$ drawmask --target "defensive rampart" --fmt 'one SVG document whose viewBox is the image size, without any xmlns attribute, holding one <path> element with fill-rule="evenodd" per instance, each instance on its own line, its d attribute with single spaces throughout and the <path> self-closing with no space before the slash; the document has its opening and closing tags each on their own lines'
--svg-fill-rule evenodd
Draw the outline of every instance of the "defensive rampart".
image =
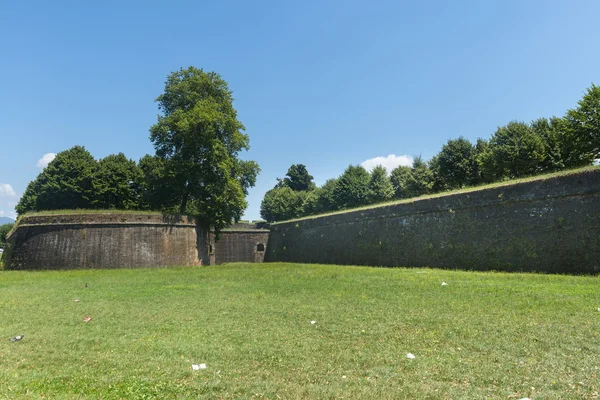
<svg viewBox="0 0 600 400">
<path fill-rule="evenodd" d="M 263 262 L 266 248 L 269 236 L 269 230 L 258 226 L 244 226 L 241 224 L 237 224 L 229 228 L 222 230 L 219 235 L 219 240 L 215 240 L 214 234 L 211 234 L 210 254 L 210 265 L 216 265 L 232 262 L 254 262 L 258 263 Z"/>
<path fill-rule="evenodd" d="M 123 268 L 178 266 L 188 266 L 209 264 L 209 232 L 197 225 L 192 217 L 172 216 L 154 214 L 100 213 L 91 214 L 80 213 L 72 214 L 24 216 L 8 238 L 9 244 L 5 258 L 5 268 L 10 269 L 44 269 Z"/>
<path fill-rule="evenodd" d="M 600 273 L 600 169 L 591 169 L 570 174 L 428 198 L 342 213 L 272 224 L 265 261 L 387 266 L 421 266 L 483 270 L 526 271 L 541 271 L 555 273 Z"/>
</svg>

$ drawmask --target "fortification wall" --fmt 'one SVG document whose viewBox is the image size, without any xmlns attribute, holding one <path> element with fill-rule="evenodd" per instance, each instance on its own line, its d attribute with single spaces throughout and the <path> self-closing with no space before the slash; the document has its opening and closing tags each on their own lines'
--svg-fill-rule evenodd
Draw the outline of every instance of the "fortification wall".
<svg viewBox="0 0 600 400">
<path fill-rule="evenodd" d="M 177 216 L 164 216 L 160 214 L 149 214 L 95 213 L 97 214 L 43 215 L 26 216 L 21 219 L 16 229 L 9 237 L 9 246 L 5 259 L 6 269 L 48 269 L 121 268 L 208 265 L 209 236 L 207 231 L 197 225 L 193 218 Z"/>
<path fill-rule="evenodd" d="M 556 273 L 598 273 L 600 269 L 600 169 L 591 169 L 573 174 L 412 201 L 343 213 L 272 224 L 265 261 L 386 266 L 423 266 L 483 270 L 528 271 L 542 271 Z"/>
<path fill-rule="evenodd" d="M 217 242 L 211 233 L 211 244 L 210 265 L 216 265 L 231 262 L 263 262 L 266 248 L 269 236 L 269 230 L 243 227 L 245 229 L 226 229 L 220 232 L 219 239 Z"/>
</svg>

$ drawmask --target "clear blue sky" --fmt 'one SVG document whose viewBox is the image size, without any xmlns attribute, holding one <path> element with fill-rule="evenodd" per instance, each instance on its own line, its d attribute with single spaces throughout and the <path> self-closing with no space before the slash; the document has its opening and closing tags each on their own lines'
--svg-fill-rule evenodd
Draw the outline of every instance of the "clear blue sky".
<svg viewBox="0 0 600 400">
<path fill-rule="evenodd" d="M 351 165 L 379 156 L 421 155 L 429 160 L 448 139 L 463 135 L 469 139 L 488 138 L 498 126 L 513 120 L 527 121 L 544 116 L 560 115 L 575 105 L 591 82 L 600 83 L 600 2 L 596 0 L 488 1 L 300 1 L 188 1 L 96 1 L 7 1 L 0 3 L 0 215 L 14 216 L 14 205 L 30 181 L 42 170 L 36 165 L 43 155 L 60 151 L 83 144 L 97 159 L 119 151 L 136 160 L 153 150 L 147 133 L 159 113 L 154 99 L 162 92 L 167 73 L 192 65 L 220 73 L 234 91 L 236 109 L 250 136 L 251 150 L 242 157 L 256 160 L 262 169 L 256 187 L 251 190 L 246 218 L 258 220 L 260 200 L 293 163 L 304 163 L 319 185 Z"/>
</svg>

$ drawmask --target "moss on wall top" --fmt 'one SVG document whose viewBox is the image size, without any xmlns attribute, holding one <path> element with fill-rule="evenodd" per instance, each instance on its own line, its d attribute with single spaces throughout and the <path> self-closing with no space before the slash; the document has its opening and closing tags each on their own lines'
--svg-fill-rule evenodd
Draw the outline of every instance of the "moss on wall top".
<svg viewBox="0 0 600 400">
<path fill-rule="evenodd" d="M 506 191 L 510 193 L 514 192 L 513 188 L 525 187 L 522 185 L 538 182 L 536 183 L 542 183 L 548 180 L 555 180 L 558 178 L 568 178 L 569 181 L 579 176 L 584 177 L 593 175 L 600 170 L 600 166 L 593 166 L 564 171 L 531 177 L 512 180 L 474 187 L 411 198 L 350 209 L 343 210 L 327 213 L 308 216 L 301 218 L 271 223 L 271 227 L 275 227 L 292 223 L 307 221 L 333 216 L 361 212 L 367 213 L 372 210 L 404 204 L 417 204 L 427 200 L 436 199 L 440 199 L 440 203 L 463 194 L 465 198 L 483 197 L 494 192 L 497 197 L 497 201 L 507 200 L 503 192 Z M 449 205 L 447 209 L 452 209 Z M 530 188 L 531 186 L 524 186 Z"/>
<path fill-rule="evenodd" d="M 19 218 L 17 222 L 7 236 L 8 239 L 21 227 L 33 226 L 56 225 L 167 225 L 178 225 L 195 226 L 197 222 L 195 218 L 190 216 L 164 214 L 157 212 L 106 210 L 62 210 L 58 211 L 29 213 Z"/>
</svg>

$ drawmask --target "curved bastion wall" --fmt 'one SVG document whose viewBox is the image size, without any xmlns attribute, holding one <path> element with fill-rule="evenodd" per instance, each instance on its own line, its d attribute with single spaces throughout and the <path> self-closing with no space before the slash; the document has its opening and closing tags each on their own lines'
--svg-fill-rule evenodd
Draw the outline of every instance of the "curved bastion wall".
<svg viewBox="0 0 600 400">
<path fill-rule="evenodd" d="M 102 268 L 119 268 L 189 266 L 209 264 L 209 232 L 198 225 L 193 218 L 184 216 L 172 216 L 148 213 L 131 214 L 127 213 L 99 213 L 80 213 L 53 215 L 35 215 L 21 217 L 15 229 L 8 238 L 9 245 L 4 259 L 6 269 L 19 270 Z"/>
</svg>

